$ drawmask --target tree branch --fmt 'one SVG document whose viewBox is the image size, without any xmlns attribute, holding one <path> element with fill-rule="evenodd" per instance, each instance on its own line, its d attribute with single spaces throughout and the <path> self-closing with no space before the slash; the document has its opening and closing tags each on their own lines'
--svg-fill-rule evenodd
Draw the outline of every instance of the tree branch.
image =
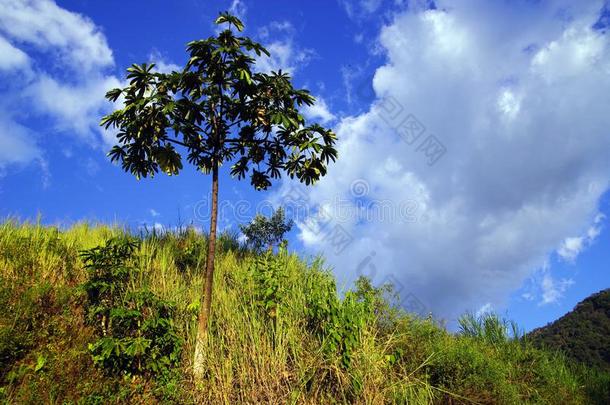
<svg viewBox="0 0 610 405">
<path fill-rule="evenodd" d="M 174 139 L 168 138 L 163 139 L 168 142 L 172 143 L 185 147 L 189 149 L 194 149 L 199 152 L 205 154 L 209 154 L 209 152 L 205 150 L 201 149 L 194 145 L 189 145 L 180 141 Z"/>
<path fill-rule="evenodd" d="M 239 139 L 225 139 L 224 142 L 229 143 L 255 143 L 259 144 L 268 143 L 272 142 L 270 140 L 262 139 L 253 139 L 249 140 Z"/>
<path fill-rule="evenodd" d="M 227 128 L 230 128 L 240 123 L 246 122 L 242 119 L 237 121 L 236 121 L 229 125 Z"/>
</svg>

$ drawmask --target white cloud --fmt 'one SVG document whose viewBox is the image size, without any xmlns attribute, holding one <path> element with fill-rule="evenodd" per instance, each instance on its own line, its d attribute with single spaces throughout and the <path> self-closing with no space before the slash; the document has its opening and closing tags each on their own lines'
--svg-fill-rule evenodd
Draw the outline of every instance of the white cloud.
<svg viewBox="0 0 610 405">
<path fill-rule="evenodd" d="M 231 4 L 229 8 L 229 12 L 242 20 L 246 17 L 247 10 L 247 6 L 245 4 L 242 0 L 232 0 Z"/>
<path fill-rule="evenodd" d="M 563 296 L 564 292 L 575 282 L 571 279 L 566 279 L 556 280 L 546 271 L 541 282 L 542 294 L 542 300 L 539 305 L 545 305 L 555 303 L 559 301 Z"/>
<path fill-rule="evenodd" d="M 343 85 L 345 89 L 346 93 L 346 99 L 347 103 L 351 105 L 355 101 L 354 96 L 359 97 L 358 91 L 364 91 L 365 87 L 369 85 L 369 83 L 359 83 L 356 85 L 357 89 L 354 89 L 354 81 L 356 81 L 362 73 L 361 68 L 357 67 L 352 68 L 348 66 L 343 66 L 341 70 Z M 361 77 L 359 81 L 362 81 Z"/>
<path fill-rule="evenodd" d="M 153 50 L 149 55 L 149 62 L 155 63 L 157 71 L 161 73 L 169 73 L 173 71 L 180 71 L 181 67 L 174 63 L 170 62 L 157 50 Z"/>
<path fill-rule="evenodd" d="M 232 0 L 228 8 L 221 11 L 228 11 L 230 14 L 235 16 L 241 20 L 246 26 L 248 25 L 246 20 L 248 10 L 247 6 L 243 0 Z M 217 34 L 229 27 L 225 24 L 219 25 L 215 24 L 211 24 L 211 29 Z"/>
<path fill-rule="evenodd" d="M 109 104 L 104 97 L 106 91 L 121 84 L 118 79 L 113 76 L 93 76 L 83 83 L 76 84 L 66 83 L 41 73 L 39 78 L 25 90 L 25 94 L 29 96 L 31 100 L 35 101 L 32 105 L 39 113 L 48 115 L 54 118 L 55 128 L 64 132 L 70 131 L 88 140 L 94 140 L 96 135 L 101 135 L 101 129 L 99 123 L 101 112 L 109 108 Z"/>
<path fill-rule="evenodd" d="M 558 250 L 558 254 L 564 259 L 570 261 L 574 261 L 584 247 L 584 237 L 569 237 L 564 240 L 562 244 Z"/>
<path fill-rule="evenodd" d="M 525 292 L 521 294 L 521 298 L 527 301 L 531 301 L 535 299 L 535 297 L 533 293 L 529 292 Z"/>
<path fill-rule="evenodd" d="M 308 64 L 315 54 L 313 50 L 299 47 L 295 42 L 295 29 L 288 21 L 275 21 L 259 29 L 258 35 L 263 41 L 263 45 L 270 53 L 270 57 L 263 55 L 257 59 L 256 68 L 259 71 L 268 73 L 268 72 L 281 70 L 288 73 L 293 74 L 300 68 Z M 273 38 L 270 42 L 264 41 Z"/>
<path fill-rule="evenodd" d="M 520 101 L 516 95 L 510 89 L 502 90 L 498 99 L 498 107 L 500 111 L 505 115 L 507 119 L 513 119 L 517 118 L 520 108 Z"/>
<path fill-rule="evenodd" d="M 37 144 L 38 134 L 19 124 L 11 117 L 4 113 L 0 113 L 0 178 L 7 174 L 9 166 L 23 166 L 32 162 L 36 163 L 40 171 L 40 178 L 43 189 L 49 188 L 51 181 L 51 176 L 48 163 L 43 153 Z"/>
<path fill-rule="evenodd" d="M 589 70 L 593 68 L 606 69 L 607 67 L 603 57 L 607 43 L 603 36 L 591 30 L 590 25 L 585 22 L 579 26 L 568 28 L 558 40 L 550 42 L 537 53 L 532 61 L 532 69 L 549 82 L 572 77 L 577 77 L 585 70 Z"/>
<path fill-rule="evenodd" d="M 494 312 L 494 310 L 492 304 L 488 302 L 489 303 L 486 303 L 477 310 L 475 314 L 476 317 L 479 318 L 488 314 L 490 314 Z"/>
<path fill-rule="evenodd" d="M 0 79 L 6 88 L 2 106 L 11 118 L 10 128 L 27 127 L 38 118 L 44 118 L 45 135 L 51 132 L 59 132 L 76 135 L 94 147 L 102 146 L 108 143 L 108 132 L 98 126 L 100 117 L 112 107 L 104 98 L 106 91 L 120 84 L 118 79 L 108 72 L 114 65 L 113 55 L 103 34 L 93 22 L 86 17 L 59 7 L 55 2 L 48 0 L 4 0 L 0 11 Z M 20 162 L 33 161 L 40 153 L 33 136 L 12 139 L 12 148 L 22 150 Z"/>
<path fill-rule="evenodd" d="M 41 159 L 42 155 L 36 143 L 31 140 L 35 137 L 27 128 L 17 123 L 9 117 L 4 116 L 0 113 L 0 171 L 4 170 L 6 166 L 13 164 L 24 164 L 34 160 Z"/>
<path fill-rule="evenodd" d="M 101 168 L 99 164 L 92 158 L 88 158 L 84 164 L 87 174 L 92 177 L 96 176 L 99 172 Z"/>
<path fill-rule="evenodd" d="M 318 232 L 301 220 L 301 239 L 311 250 L 324 252 L 343 285 L 355 280 L 359 263 L 373 252 L 376 284 L 391 276 L 399 281 L 404 296 L 409 291 L 437 314 L 451 320 L 464 311 L 488 304 L 501 309 L 511 292 L 519 288 L 569 236 L 580 233 L 594 222 L 600 199 L 610 179 L 610 113 L 610 42 L 608 37 L 588 28 L 596 21 L 602 2 L 571 3 L 566 1 L 499 3 L 480 0 L 471 2 L 437 1 L 437 10 L 403 12 L 381 31 L 379 40 L 388 58 L 377 70 L 372 82 L 379 101 L 362 115 L 343 118 L 337 126 L 339 158 L 322 181 L 307 191 L 310 205 L 329 203 L 330 227 Z M 340 210 L 347 207 L 362 213 L 362 202 L 389 203 L 395 211 L 410 201 L 408 215 L 373 221 L 363 220 L 361 214 L 340 218 Z M 441 159 L 431 166 L 421 144 L 431 134 L 447 149 Z M 354 240 L 337 255 L 329 230 L 339 224 Z M 546 301 L 555 301 L 570 284 L 570 280 L 554 281 L 549 273 L 546 280 Z M 353 198 L 349 190 L 356 178 L 368 183 L 368 193 L 362 198 Z M 415 117 L 426 129 L 420 137 L 409 125 Z M 341 207 L 333 197 L 341 197 Z"/>
<path fill-rule="evenodd" d="M 306 49 L 300 49 L 295 46 L 292 37 L 288 39 L 275 41 L 265 45 L 266 49 L 271 53 L 269 57 L 262 55 L 257 61 L 256 68 L 258 71 L 267 73 L 280 70 L 293 74 L 298 68 L 302 67 L 308 63 L 314 55 L 313 51 Z"/>
<path fill-rule="evenodd" d="M 285 21 L 272 21 L 268 24 L 258 29 L 258 33 L 259 37 L 264 40 L 268 40 L 272 32 L 278 33 L 289 34 L 294 34 L 294 28 L 292 24 L 288 21 L 284 20 Z"/>
<path fill-rule="evenodd" d="M 156 211 L 157 210 L 151 208 L 149 211 L 150 215 L 153 217 L 159 217 L 160 215 L 160 213 Z"/>
<path fill-rule="evenodd" d="M 114 63 L 112 53 L 103 35 L 92 21 L 82 15 L 68 11 L 60 7 L 52 1 L 46 0 L 3 0 L 3 4 L 0 10 L 0 31 L 9 37 L 20 43 L 29 44 L 44 52 L 51 54 L 58 53 L 65 66 L 71 66 L 73 71 L 96 70 L 101 66 L 110 66 Z"/>
<path fill-rule="evenodd" d="M 343 7 L 348 16 L 353 19 L 361 19 L 365 17 L 369 16 L 379 10 L 380 7 L 382 6 L 383 0 L 340 0 L 340 3 Z"/>
<path fill-rule="evenodd" d="M 0 70 L 10 71 L 10 70 L 23 68 L 29 64 L 29 60 L 28 56 L 24 52 L 10 44 L 6 39 L 0 36 L 0 55 L 3 55 L 0 59 Z"/>
<path fill-rule="evenodd" d="M 323 124 L 327 124 L 327 123 L 336 119 L 336 117 L 329 109 L 324 99 L 320 97 L 316 97 L 316 103 L 312 106 L 305 106 L 302 110 L 305 117 L 312 120 L 319 120 Z"/>
<path fill-rule="evenodd" d="M 601 232 L 602 228 L 602 221 L 606 216 L 600 213 L 596 215 L 592 225 L 587 230 L 583 236 L 565 238 L 561 245 L 557 251 L 558 255 L 564 260 L 570 262 L 574 262 L 583 250 L 592 245 Z"/>
</svg>

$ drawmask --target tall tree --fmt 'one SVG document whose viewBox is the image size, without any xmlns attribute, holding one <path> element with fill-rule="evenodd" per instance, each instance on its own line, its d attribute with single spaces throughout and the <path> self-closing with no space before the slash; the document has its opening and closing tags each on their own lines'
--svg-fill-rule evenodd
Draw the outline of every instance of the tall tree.
<svg viewBox="0 0 610 405">
<path fill-rule="evenodd" d="M 158 73 L 152 64 L 133 65 L 127 69 L 129 84 L 124 88 L 113 89 L 105 95 L 111 102 L 122 101 L 123 107 L 104 117 L 101 126 L 118 128 L 117 143 L 109 153 L 111 160 L 120 162 L 123 169 L 139 178 L 153 176 L 160 171 L 176 176 L 183 168 L 183 157 L 203 173 L 212 175 L 212 198 L 208 247 L 202 305 L 199 315 L 194 364 L 194 373 L 197 380 L 202 380 L 204 345 L 211 312 L 218 205 L 219 171 L 224 164 L 231 164 L 230 174 L 240 180 L 248 176 L 254 189 L 263 190 L 271 186 L 271 180 L 280 178 L 283 173 L 309 186 L 326 174 L 326 165 L 338 156 L 335 148 L 336 136 L 332 131 L 317 124 L 308 124 L 299 112 L 300 107 L 313 105 L 315 100 L 307 90 L 294 88 L 289 75 L 281 71 L 268 74 L 255 71 L 256 57 L 271 54 L 260 44 L 238 34 L 243 30 L 243 22 L 228 13 L 221 13 L 214 23 L 226 27 L 218 35 L 188 43 L 187 50 L 190 58 L 181 72 Z"/>
</svg>

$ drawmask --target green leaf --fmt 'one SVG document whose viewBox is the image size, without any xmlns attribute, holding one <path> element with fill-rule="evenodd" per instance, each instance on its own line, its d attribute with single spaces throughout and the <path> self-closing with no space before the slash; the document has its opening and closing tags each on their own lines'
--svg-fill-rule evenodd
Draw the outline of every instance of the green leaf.
<svg viewBox="0 0 610 405">
<path fill-rule="evenodd" d="M 244 80 L 244 78 L 249 85 L 253 84 L 252 83 L 252 80 L 250 74 L 247 70 L 243 69 L 240 69 L 240 79 Z"/>
<path fill-rule="evenodd" d="M 107 92 L 105 97 L 111 101 L 114 102 L 119 98 L 122 92 L 122 89 L 118 88 L 116 88 Z"/>
<path fill-rule="evenodd" d="M 44 367 L 46 363 L 46 359 L 44 356 L 40 354 L 37 358 L 37 363 L 34 369 L 35 372 L 39 372 Z"/>
<path fill-rule="evenodd" d="M 220 14 L 218 18 L 215 20 L 215 24 L 219 25 L 222 24 L 227 23 L 230 25 L 234 25 L 239 32 L 243 31 L 244 27 L 244 26 L 240 19 L 226 12 Z"/>
</svg>

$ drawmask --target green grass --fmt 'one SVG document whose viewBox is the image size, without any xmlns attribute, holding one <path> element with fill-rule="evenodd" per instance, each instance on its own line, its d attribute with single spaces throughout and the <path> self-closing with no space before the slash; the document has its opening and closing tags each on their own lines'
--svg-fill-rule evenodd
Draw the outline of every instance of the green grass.
<svg viewBox="0 0 610 405">
<path fill-rule="evenodd" d="M 0 224 L 0 334 L 0 402 L 17 403 L 353 403 L 441 404 L 452 403 L 519 404 L 523 403 L 608 404 L 610 375 L 571 363 L 558 354 L 535 349 L 522 337 L 515 338 L 509 324 L 497 318 L 464 318 L 462 333 L 450 334 L 431 320 L 420 320 L 405 314 L 380 299 L 385 294 L 364 282 L 343 300 L 337 296 L 333 277 L 319 259 L 308 263 L 296 255 L 284 252 L 266 261 L 240 246 L 234 235 L 225 234 L 220 237 L 215 276 L 213 314 L 205 361 L 206 377 L 202 386 L 195 387 L 189 374 L 203 279 L 200 271 L 205 258 L 206 237 L 187 230 L 177 233 L 145 235 L 130 265 L 138 269 L 128 289 L 147 289 L 176 306 L 174 323 L 185 342 L 180 366 L 171 377 L 159 378 L 110 374 L 94 366 L 87 346 L 98 338 L 93 329 L 85 324 L 86 295 L 81 287 L 88 277 L 78 252 L 103 244 L 108 238 L 124 234 L 120 227 L 80 224 L 64 229 L 10 221 Z M 270 277 L 278 278 L 272 295 L 263 295 Z M 263 299 L 278 304 L 272 312 Z M 273 273 L 265 269 L 273 263 Z"/>
</svg>

